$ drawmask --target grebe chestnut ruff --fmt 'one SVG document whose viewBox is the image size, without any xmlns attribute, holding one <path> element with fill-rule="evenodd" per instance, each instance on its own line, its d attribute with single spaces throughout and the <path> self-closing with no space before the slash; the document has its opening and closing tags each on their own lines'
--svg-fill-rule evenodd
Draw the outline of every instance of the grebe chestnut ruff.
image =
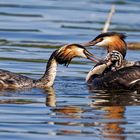
<svg viewBox="0 0 140 140">
<path fill-rule="evenodd" d="M 52 86 L 54 82 L 56 76 L 57 68 L 58 63 L 68 65 L 73 57 L 81 57 L 93 60 L 94 62 L 94 58 L 91 58 L 93 55 L 86 50 L 85 48 L 80 45 L 76 44 L 69 44 L 71 45 L 67 45 L 53 52 L 48 61 L 45 73 L 44 74 L 41 78 L 37 80 L 30 78 L 29 77 L 18 74 L 5 70 L 0 69 L 0 88 L 7 89 L 11 89 L 28 88 L 36 87 L 41 88 L 47 88 Z"/>
</svg>

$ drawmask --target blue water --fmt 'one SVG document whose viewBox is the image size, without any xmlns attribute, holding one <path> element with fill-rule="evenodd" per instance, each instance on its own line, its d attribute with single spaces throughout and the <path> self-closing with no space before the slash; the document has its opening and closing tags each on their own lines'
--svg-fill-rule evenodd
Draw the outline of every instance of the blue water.
<svg viewBox="0 0 140 140">
<path fill-rule="evenodd" d="M 13 91 L 9 90 L 0 90 L 0 139 L 5 140 L 23 140 L 54 139 L 75 140 L 79 139 L 84 140 L 98 140 L 102 139 L 123 140 L 140 139 L 140 95 L 136 92 L 122 92 L 112 93 L 104 91 L 96 91 L 89 88 L 85 82 L 85 77 L 94 64 L 88 60 L 76 58 L 68 68 L 59 65 L 56 81 L 55 79 L 54 87 L 47 90 L 39 89 L 26 89 Z M 117 31 L 126 33 L 128 42 L 134 41 L 139 42 L 140 34 L 140 0 L 106 0 L 102 1 L 94 0 L 83 0 L 77 1 L 73 0 L 69 1 L 63 0 L 0 0 L 0 68 L 23 74 L 33 78 L 40 78 L 45 69 L 47 60 L 53 51 L 64 44 L 71 43 L 81 43 L 92 39 L 101 32 L 108 13 L 112 5 L 115 4 L 116 8 L 116 12 L 112 19 L 112 23 L 108 31 Z M 140 60 L 140 50 L 128 50 L 127 59 L 132 60 Z M 93 47 L 88 49 L 91 52 L 100 57 L 107 55 L 104 49 Z"/>
</svg>

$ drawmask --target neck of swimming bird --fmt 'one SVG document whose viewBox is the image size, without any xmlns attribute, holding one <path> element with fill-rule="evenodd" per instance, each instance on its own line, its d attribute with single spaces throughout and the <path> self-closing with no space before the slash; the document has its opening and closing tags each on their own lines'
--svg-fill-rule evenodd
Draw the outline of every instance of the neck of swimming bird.
<svg viewBox="0 0 140 140">
<path fill-rule="evenodd" d="M 45 73 L 44 74 L 39 80 L 37 80 L 36 86 L 38 87 L 42 86 L 41 87 L 47 88 L 45 87 L 51 87 L 53 84 L 56 76 L 57 68 L 58 63 L 57 62 L 54 57 L 56 52 L 55 50 L 50 57 L 47 64 Z"/>
<path fill-rule="evenodd" d="M 114 40 L 110 42 L 107 48 L 108 50 L 108 52 L 110 52 L 114 50 L 116 50 L 120 52 L 123 56 L 124 59 L 126 54 L 127 49 L 127 45 L 125 41 L 120 39 L 116 40 Z"/>
</svg>

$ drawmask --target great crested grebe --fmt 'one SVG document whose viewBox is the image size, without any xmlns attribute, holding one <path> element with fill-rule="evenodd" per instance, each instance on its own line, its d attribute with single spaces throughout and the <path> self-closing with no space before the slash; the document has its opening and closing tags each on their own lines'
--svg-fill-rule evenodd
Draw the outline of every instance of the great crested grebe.
<svg viewBox="0 0 140 140">
<path fill-rule="evenodd" d="M 102 33 L 100 34 L 91 41 L 81 44 L 85 47 L 92 46 L 97 46 L 106 48 L 108 53 L 114 50 L 119 51 L 123 56 L 124 57 L 125 57 L 127 49 L 127 45 L 125 41 L 126 35 L 122 33 L 112 32 L 105 32 L 107 33 Z"/>
<path fill-rule="evenodd" d="M 118 64 L 116 65 L 121 67 L 121 63 L 123 58 L 119 52 L 117 51 L 113 51 L 109 54 L 110 58 L 108 58 L 103 62 L 96 64 L 93 68 L 88 74 L 86 78 L 86 81 L 91 88 L 92 86 L 92 89 L 110 89 L 115 90 L 126 89 L 128 90 L 131 89 L 133 90 L 138 89 L 139 91 L 140 87 L 140 66 L 131 66 L 122 68 L 118 70 L 112 71 L 113 70 L 109 70 L 108 71 L 109 67 L 113 67 L 111 65 L 116 63 Z"/>
<path fill-rule="evenodd" d="M 22 75 L 18 74 L 5 70 L 0 69 L 0 88 L 9 89 L 14 89 L 26 87 L 28 88 L 35 87 L 44 88 L 51 87 L 53 84 L 56 76 L 57 68 L 58 63 L 68 65 L 73 57 L 81 57 L 93 60 L 94 62 L 94 59 L 90 57 L 94 56 L 85 49 L 85 48 L 80 45 L 76 44 L 69 44 L 71 45 L 67 45 L 53 52 L 48 61 L 45 73 L 44 74 L 40 79 L 36 80 Z"/>
<path fill-rule="evenodd" d="M 124 58 L 125 58 L 127 50 L 127 45 L 125 41 L 126 35 L 122 33 L 112 32 L 105 32 L 107 33 L 102 33 L 100 34 L 91 41 L 84 43 L 82 43 L 82 46 L 86 47 L 91 46 L 97 46 L 101 47 L 106 48 L 108 53 L 113 52 L 111 51 L 115 50 L 121 53 L 123 57 Z M 140 66 L 140 61 L 128 61 L 124 59 L 122 63 L 122 67 L 132 66 L 136 65 Z"/>
</svg>

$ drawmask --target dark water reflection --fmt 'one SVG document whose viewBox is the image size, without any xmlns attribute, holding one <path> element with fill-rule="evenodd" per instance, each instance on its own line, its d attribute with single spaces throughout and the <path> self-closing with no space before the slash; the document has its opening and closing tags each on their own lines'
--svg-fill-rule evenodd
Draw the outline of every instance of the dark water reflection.
<svg viewBox="0 0 140 140">
<path fill-rule="evenodd" d="M 69 105 L 65 105 L 61 107 L 57 105 L 57 99 L 54 91 L 52 89 L 51 91 L 46 98 L 46 105 L 56 107 L 52 109 L 52 112 L 54 112 L 57 119 L 68 120 L 68 122 L 63 121 L 53 122 L 54 125 L 71 126 L 75 127 L 75 128 L 79 127 L 83 130 L 72 129 L 72 130 L 68 128 L 65 130 L 59 130 L 59 134 L 62 135 L 82 135 L 100 137 L 100 138 L 119 139 L 124 140 L 127 136 L 127 131 L 125 127 L 125 125 L 129 125 L 130 121 L 129 123 L 127 119 L 126 112 L 127 106 L 133 105 L 137 105 L 137 107 L 140 103 L 140 97 L 139 93 L 135 91 L 133 92 L 129 91 L 123 92 L 116 92 L 94 91 L 90 91 L 90 93 L 86 98 L 90 99 L 89 100 L 86 104 L 82 105 L 83 106 L 77 104 L 76 106 Z"/>
<path fill-rule="evenodd" d="M 84 140 L 115 139 L 119 140 L 132 139 L 140 139 L 140 111 L 139 106 L 140 100 L 139 92 L 133 91 L 118 92 L 102 91 L 96 91 L 87 86 L 85 82 L 85 77 L 94 64 L 88 60 L 80 59 L 74 59 L 74 60 L 68 69 L 61 66 L 58 69 L 57 77 L 55 81 L 54 87 L 47 90 L 39 89 L 26 89 L 13 91 L 3 90 L 0 91 L 0 139 L 5 140 L 25 140 L 29 139 L 33 140 L 44 139 L 58 139 L 60 138 L 65 140 L 78 139 Z M 110 28 L 111 31 L 118 31 L 127 33 L 128 36 L 127 41 L 139 41 L 140 35 L 140 15 L 140 4 L 139 0 L 106 0 L 102 1 L 92 0 L 83 0 L 77 1 L 73 0 L 69 1 L 59 0 L 0 0 L 0 64 L 1 68 L 35 78 L 40 78 L 44 70 L 48 59 L 52 52 L 63 44 L 84 42 L 91 39 L 100 33 L 109 10 L 112 4 L 116 4 L 117 9 L 112 21 Z M 128 50 L 127 59 L 132 60 L 139 60 L 140 51 L 136 50 Z M 100 57 L 105 56 L 106 52 L 102 49 L 98 48 L 89 48 L 89 51 Z"/>
</svg>

